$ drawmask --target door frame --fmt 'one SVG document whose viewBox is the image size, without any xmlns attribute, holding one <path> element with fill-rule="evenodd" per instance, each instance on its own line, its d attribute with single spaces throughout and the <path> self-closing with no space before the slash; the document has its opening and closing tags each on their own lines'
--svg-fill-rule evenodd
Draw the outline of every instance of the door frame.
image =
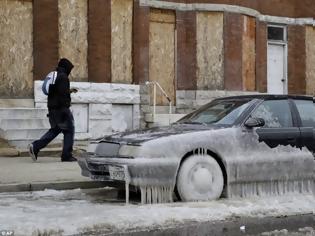
<svg viewBox="0 0 315 236">
<path fill-rule="evenodd" d="M 288 50 L 287 31 L 287 26 L 283 25 L 272 24 L 268 24 L 267 27 L 267 33 L 268 31 L 268 27 L 275 27 L 282 28 L 284 33 L 284 40 L 273 40 L 267 39 L 267 73 L 268 71 L 268 49 L 269 45 L 274 45 L 283 46 L 284 48 L 284 59 L 283 63 L 284 63 L 283 71 L 284 69 L 283 74 L 284 78 L 283 78 L 285 81 L 283 90 L 283 94 L 288 94 Z M 267 79 L 268 82 L 268 77 Z M 268 84 L 267 87 L 268 89 Z M 268 76 L 268 72 L 267 75 Z M 267 92 L 268 94 L 268 91 Z"/>
</svg>

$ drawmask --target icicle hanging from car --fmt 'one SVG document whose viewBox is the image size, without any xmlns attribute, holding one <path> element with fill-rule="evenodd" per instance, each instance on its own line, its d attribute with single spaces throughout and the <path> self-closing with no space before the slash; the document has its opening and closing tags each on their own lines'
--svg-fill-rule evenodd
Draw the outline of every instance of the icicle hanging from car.
<svg viewBox="0 0 315 236">
<path fill-rule="evenodd" d="M 308 179 L 303 179 L 301 180 L 282 180 L 266 181 L 260 182 L 238 183 L 229 185 L 228 194 L 228 198 L 239 197 L 264 196 L 280 195 L 284 195 L 289 193 L 302 194 L 315 194 L 315 187 L 314 180 Z"/>
<path fill-rule="evenodd" d="M 173 192 L 173 187 L 169 186 L 170 187 L 164 186 L 142 186 L 141 188 L 140 186 L 141 194 L 141 203 L 144 204 L 165 203 L 172 202 L 173 200 L 172 196 Z"/>
</svg>

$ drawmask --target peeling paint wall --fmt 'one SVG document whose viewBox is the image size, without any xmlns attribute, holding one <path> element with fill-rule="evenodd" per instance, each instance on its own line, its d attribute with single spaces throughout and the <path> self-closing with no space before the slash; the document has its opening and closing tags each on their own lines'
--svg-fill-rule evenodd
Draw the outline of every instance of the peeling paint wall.
<svg viewBox="0 0 315 236">
<path fill-rule="evenodd" d="M 33 39 L 32 34 L 33 30 L 32 13 L 32 2 L 8 1 L 0 1 L 0 57 L 1 61 L 0 66 L 0 98 L 22 98 L 31 97 L 33 93 L 33 72 L 32 74 L 33 66 Z"/>
<path fill-rule="evenodd" d="M 132 83 L 132 22 L 133 4 L 133 0 L 111 0 L 111 25 L 112 29 L 111 40 L 111 48 L 112 62 L 111 66 L 112 70 L 112 83 Z"/>
<path fill-rule="evenodd" d="M 243 37 L 243 51 L 242 55 L 243 65 L 242 69 L 243 85 L 243 89 L 246 91 L 255 91 L 256 86 L 255 85 L 255 56 L 256 58 L 255 51 L 256 27 L 256 19 L 252 17 L 244 16 L 244 19 L 243 24 L 244 22 L 243 30 L 244 28 Z"/>
<path fill-rule="evenodd" d="M 74 68 L 71 73 L 71 77 L 73 78 L 73 81 L 88 81 L 87 52 L 87 34 L 88 30 L 87 23 L 87 0 L 59 0 L 58 4 L 59 12 L 59 56 L 68 58 L 74 65 Z"/>
<path fill-rule="evenodd" d="M 223 13 L 197 13 L 197 88 L 201 90 L 204 89 L 224 89 L 224 79 L 223 72 L 224 74 L 223 61 Z"/>
<path fill-rule="evenodd" d="M 167 95 L 171 98 L 172 103 L 175 104 L 175 47 L 175 16 L 173 12 L 165 11 L 153 10 L 150 14 L 150 23 L 149 56 L 150 60 L 149 65 L 149 75 L 150 81 L 154 81 L 158 82 L 165 91 Z M 157 105 L 168 105 L 168 101 L 166 99 L 162 94 L 158 88 L 157 91 Z M 151 93 L 151 101 L 153 101 L 152 92 Z"/>
</svg>

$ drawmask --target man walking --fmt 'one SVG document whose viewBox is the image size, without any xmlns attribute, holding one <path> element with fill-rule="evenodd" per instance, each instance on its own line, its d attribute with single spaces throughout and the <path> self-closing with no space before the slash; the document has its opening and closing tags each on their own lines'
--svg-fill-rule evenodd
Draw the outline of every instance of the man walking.
<svg viewBox="0 0 315 236">
<path fill-rule="evenodd" d="M 29 152 L 32 159 L 36 162 L 39 151 L 50 143 L 56 136 L 62 132 L 64 136 L 63 144 L 63 148 L 61 158 L 61 162 L 67 162 L 78 161 L 72 155 L 74 139 L 74 121 L 72 113 L 69 108 L 71 105 L 71 98 L 70 93 L 77 91 L 74 89 L 70 89 L 70 83 L 68 77 L 74 65 L 66 58 L 61 58 L 58 64 L 57 71 L 57 77 L 54 84 L 49 85 L 48 102 L 47 104 L 48 108 L 48 112 L 49 122 L 51 127 L 40 139 L 35 141 L 29 145 Z"/>
</svg>

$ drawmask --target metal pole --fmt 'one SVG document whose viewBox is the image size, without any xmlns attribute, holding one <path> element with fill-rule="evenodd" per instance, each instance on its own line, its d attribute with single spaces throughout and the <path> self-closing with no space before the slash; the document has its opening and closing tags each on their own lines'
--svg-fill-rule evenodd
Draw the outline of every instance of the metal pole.
<svg viewBox="0 0 315 236">
<path fill-rule="evenodd" d="M 156 107 L 156 83 L 154 82 L 153 86 L 154 84 L 154 97 L 153 112 L 153 122 L 155 122 Z"/>
<path fill-rule="evenodd" d="M 171 101 L 169 101 L 169 124 L 171 124 L 171 120 L 172 106 Z"/>
</svg>

